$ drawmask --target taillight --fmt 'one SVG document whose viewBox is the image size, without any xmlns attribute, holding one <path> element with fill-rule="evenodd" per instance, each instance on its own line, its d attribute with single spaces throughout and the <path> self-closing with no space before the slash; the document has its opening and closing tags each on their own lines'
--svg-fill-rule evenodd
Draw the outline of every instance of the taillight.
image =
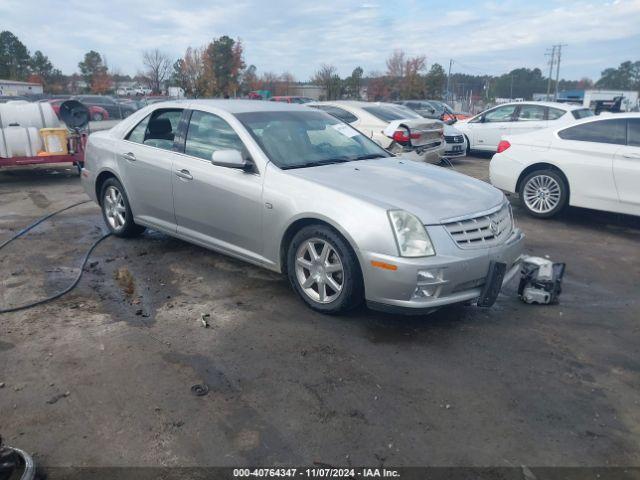
<svg viewBox="0 0 640 480">
<path fill-rule="evenodd" d="M 497 149 L 497 153 L 501 153 L 508 149 L 511 145 L 508 141 L 504 140 L 503 140 L 499 142 Z"/>
<path fill-rule="evenodd" d="M 415 133 L 410 133 L 408 129 L 402 127 L 399 128 L 393 133 L 392 138 L 394 141 L 400 144 L 408 144 L 411 139 L 419 139 L 421 134 Z"/>
</svg>

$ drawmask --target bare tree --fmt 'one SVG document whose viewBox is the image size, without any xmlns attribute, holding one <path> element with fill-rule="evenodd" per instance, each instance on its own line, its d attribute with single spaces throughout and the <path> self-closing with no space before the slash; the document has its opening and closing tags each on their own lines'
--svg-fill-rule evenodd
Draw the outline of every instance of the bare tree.
<svg viewBox="0 0 640 480">
<path fill-rule="evenodd" d="M 157 49 L 154 49 L 143 52 L 143 63 L 145 67 L 144 75 L 147 80 L 148 85 L 155 95 L 162 92 L 162 84 L 169 75 L 172 67 L 172 63 L 170 57 Z"/>
<path fill-rule="evenodd" d="M 325 89 L 326 95 L 325 93 L 326 99 L 331 99 L 332 95 L 331 96 L 332 87 L 335 82 L 335 77 L 337 77 L 337 70 L 335 66 L 331 65 L 323 64 L 318 71 L 317 70 L 312 78 L 312 82 L 317 85 L 321 86 Z"/>
<path fill-rule="evenodd" d="M 292 86 L 296 81 L 294 76 L 288 72 L 284 72 L 280 77 L 280 89 L 282 93 L 279 94 L 286 95 L 290 95 L 290 90 Z"/>
<path fill-rule="evenodd" d="M 400 50 L 395 50 L 389 57 L 386 61 L 387 69 L 387 75 L 391 77 L 402 78 L 405 74 L 405 55 L 404 51 Z"/>
</svg>

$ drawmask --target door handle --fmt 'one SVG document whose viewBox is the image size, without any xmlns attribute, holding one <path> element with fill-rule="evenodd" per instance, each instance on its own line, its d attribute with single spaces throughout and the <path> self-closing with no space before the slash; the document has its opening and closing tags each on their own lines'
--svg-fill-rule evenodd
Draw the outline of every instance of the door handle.
<svg viewBox="0 0 640 480">
<path fill-rule="evenodd" d="M 187 169 L 182 169 L 175 172 L 176 176 L 177 176 L 180 178 L 188 180 L 192 180 L 194 178 L 193 177 Z"/>
<path fill-rule="evenodd" d="M 501 126 L 500 128 L 499 126 L 499 130 L 505 130 L 509 127 L 505 126 Z"/>
<path fill-rule="evenodd" d="M 640 159 L 640 154 L 628 153 L 629 154 L 625 154 L 621 155 L 625 158 L 632 159 Z"/>
<path fill-rule="evenodd" d="M 126 160 L 131 161 L 136 161 L 136 158 L 134 154 L 130 152 L 128 152 L 123 154 L 122 153 L 122 157 Z"/>
</svg>

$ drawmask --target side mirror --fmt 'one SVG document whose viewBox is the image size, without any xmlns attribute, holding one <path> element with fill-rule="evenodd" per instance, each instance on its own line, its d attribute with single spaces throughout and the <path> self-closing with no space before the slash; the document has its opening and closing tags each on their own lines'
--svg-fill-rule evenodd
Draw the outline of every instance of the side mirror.
<svg viewBox="0 0 640 480">
<path fill-rule="evenodd" d="M 451 117 L 453 118 L 449 118 L 446 122 L 447 123 L 445 124 L 452 125 L 457 122 L 457 121 L 456 117 Z"/>
<path fill-rule="evenodd" d="M 247 161 L 239 150 L 229 149 L 231 150 L 220 150 L 212 152 L 211 162 L 213 165 L 244 170 L 251 168 L 251 163 Z"/>
</svg>

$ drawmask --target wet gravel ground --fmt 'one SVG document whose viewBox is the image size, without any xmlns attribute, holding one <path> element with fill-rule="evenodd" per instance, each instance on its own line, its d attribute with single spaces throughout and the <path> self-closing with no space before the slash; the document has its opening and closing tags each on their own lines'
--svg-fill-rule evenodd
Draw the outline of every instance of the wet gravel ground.
<svg viewBox="0 0 640 480">
<path fill-rule="evenodd" d="M 36 460 L 45 466 L 169 466 L 307 464 L 353 465 L 596 466 L 640 465 L 640 297 L 639 218 L 572 208 L 555 221 L 532 220 L 515 207 L 517 223 L 527 234 L 526 252 L 568 263 L 560 305 L 528 306 L 516 299 L 515 284 L 504 290 L 493 309 L 454 306 L 420 318 L 381 314 L 362 309 L 344 317 L 326 317 L 309 311 L 280 276 L 152 231 L 135 240 L 108 239 L 97 248 L 78 288 L 61 300 L 29 310 L 0 316 L 0 433 L 6 443 L 35 453 Z M 60 215 L 0 252 L 0 304 L 5 307 L 33 300 L 58 290 L 73 278 L 84 251 L 104 231 L 98 207 L 90 203 Z M 40 168 L 0 171 L 0 242 L 45 213 L 86 198 L 72 170 Z M 488 177 L 488 158 L 470 158 L 453 162 L 456 169 L 483 179 Z M 190 391 L 194 384 L 207 384 L 208 394 L 197 397 Z M 208 329 L 200 320 L 207 313 Z"/>
</svg>

